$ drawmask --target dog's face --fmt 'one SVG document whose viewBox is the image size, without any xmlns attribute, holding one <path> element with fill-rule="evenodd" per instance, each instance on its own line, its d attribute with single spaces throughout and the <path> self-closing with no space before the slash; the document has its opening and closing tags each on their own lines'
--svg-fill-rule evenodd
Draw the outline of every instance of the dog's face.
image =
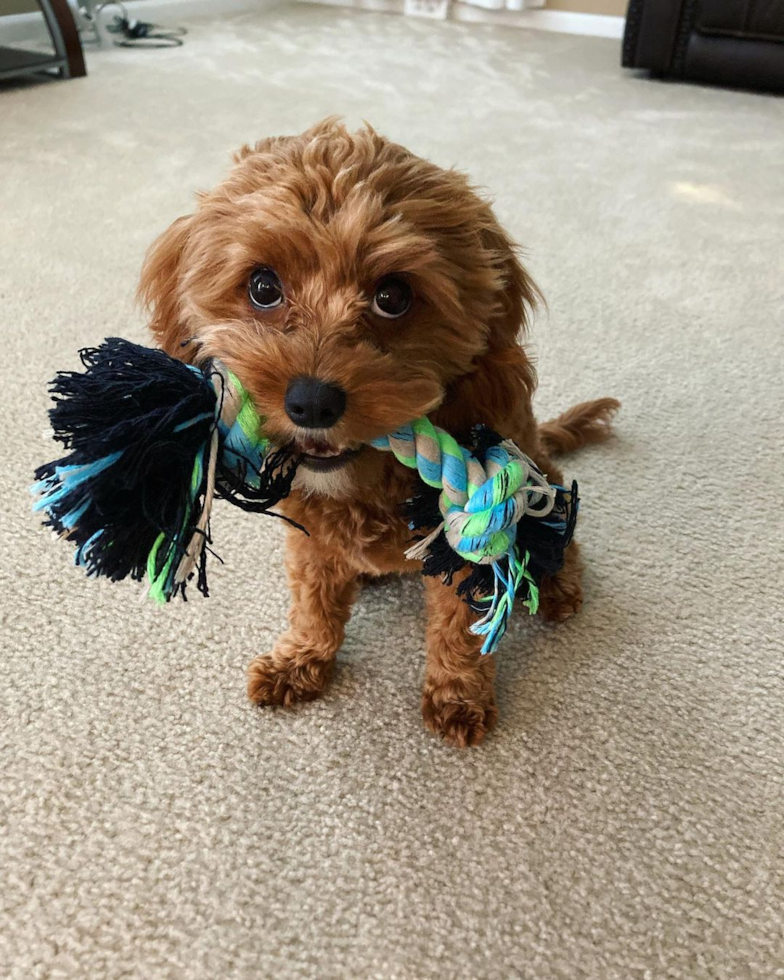
<svg viewBox="0 0 784 980">
<path fill-rule="evenodd" d="M 240 151 L 228 180 L 201 198 L 196 214 L 178 220 L 154 245 L 144 269 L 141 290 L 153 309 L 152 327 L 167 352 L 194 362 L 217 356 L 240 377 L 265 419 L 265 431 L 279 444 L 292 443 L 303 456 L 300 483 L 311 491 L 346 492 L 370 441 L 440 406 L 458 381 L 477 368 L 477 359 L 494 345 L 512 344 L 534 290 L 489 209 L 458 173 L 439 169 L 366 129 L 351 135 L 341 125 L 328 121 L 301 136 L 269 140 Z"/>
</svg>

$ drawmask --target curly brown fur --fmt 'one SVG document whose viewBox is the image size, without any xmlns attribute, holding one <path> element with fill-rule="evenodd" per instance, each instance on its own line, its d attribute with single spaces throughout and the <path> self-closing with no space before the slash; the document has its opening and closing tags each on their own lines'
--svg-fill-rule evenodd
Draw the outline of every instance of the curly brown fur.
<svg viewBox="0 0 784 980">
<path fill-rule="evenodd" d="M 345 389 L 346 413 L 318 436 L 331 448 L 359 450 L 339 471 L 327 475 L 301 467 L 285 513 L 309 529 L 310 538 L 290 531 L 287 562 L 292 595 L 290 625 L 269 654 L 255 659 L 249 669 L 248 695 L 257 703 L 288 705 L 317 696 L 328 683 L 361 577 L 419 570 L 403 556 L 410 536 L 399 507 L 411 493 L 415 477 L 389 457 L 368 447 L 369 441 L 425 413 L 460 439 L 481 422 L 515 440 L 554 479 L 561 477 L 547 453 L 595 439 L 615 403 L 608 399 L 565 415 L 540 430 L 531 409 L 536 373 L 519 339 L 539 294 L 491 210 L 459 172 L 441 170 L 367 128 L 351 134 L 336 120 L 327 120 L 300 136 L 269 139 L 241 150 L 226 181 L 201 196 L 195 214 L 178 219 L 154 244 L 144 267 L 140 293 L 152 309 L 152 330 L 167 352 L 195 363 L 217 355 L 242 378 L 266 420 L 265 429 L 276 441 L 306 443 L 313 433 L 294 424 L 283 407 L 287 385 L 298 376 L 315 376 Z M 477 745 L 496 721 L 492 657 L 479 656 L 480 639 L 470 634 L 471 610 L 438 580 L 427 580 L 427 662 L 422 711 L 428 727 L 454 745 Z M 573 544 L 562 572 L 543 587 L 542 611 L 557 620 L 580 608 L 580 562 Z M 405 277 L 415 296 L 409 312 L 394 321 L 372 312 L 371 300 L 380 277 L 394 273 Z M 250 305 L 247 289 L 249 274 L 261 264 L 276 269 L 286 300 L 277 308 L 261 311 Z"/>
</svg>

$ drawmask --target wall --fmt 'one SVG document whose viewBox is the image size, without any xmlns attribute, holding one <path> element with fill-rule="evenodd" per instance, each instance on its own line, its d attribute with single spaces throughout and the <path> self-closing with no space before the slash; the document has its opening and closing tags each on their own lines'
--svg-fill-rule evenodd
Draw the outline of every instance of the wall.
<svg viewBox="0 0 784 980">
<path fill-rule="evenodd" d="M 627 0 L 546 0 L 545 9 L 617 16 L 626 16 Z"/>
<path fill-rule="evenodd" d="M 25 13 L 31 11 L 40 9 L 34 0 L 0 0 L 0 15 Z"/>
</svg>

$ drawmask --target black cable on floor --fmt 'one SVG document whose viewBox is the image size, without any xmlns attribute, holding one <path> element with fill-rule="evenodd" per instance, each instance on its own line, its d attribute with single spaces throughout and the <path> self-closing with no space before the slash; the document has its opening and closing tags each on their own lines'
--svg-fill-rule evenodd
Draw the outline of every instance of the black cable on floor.
<svg viewBox="0 0 784 980">
<path fill-rule="evenodd" d="M 114 44 L 121 47 L 138 48 L 158 48 L 183 46 L 183 38 L 187 33 L 186 28 L 166 28 L 155 24 L 137 20 L 129 20 L 126 15 L 116 15 L 111 23 L 106 25 L 106 29 L 109 33 L 122 35 L 122 40 L 115 40 Z"/>
<path fill-rule="evenodd" d="M 118 38 L 113 41 L 115 46 L 131 48 L 162 48 L 182 46 L 187 30 L 182 27 L 169 28 L 149 22 L 131 19 L 121 0 L 105 0 L 96 6 L 91 0 L 82 0 L 79 11 L 85 26 L 91 30 L 91 37 L 84 37 L 82 30 L 83 39 L 100 44 L 99 20 L 107 7 L 119 7 L 120 13 L 115 15 L 111 23 L 105 24 L 105 30 Z"/>
</svg>

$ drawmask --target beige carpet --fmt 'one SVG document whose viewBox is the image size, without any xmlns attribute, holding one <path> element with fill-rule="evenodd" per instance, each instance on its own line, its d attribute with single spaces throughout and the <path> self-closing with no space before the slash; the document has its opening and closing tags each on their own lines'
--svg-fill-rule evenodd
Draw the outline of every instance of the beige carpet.
<svg viewBox="0 0 784 980">
<path fill-rule="evenodd" d="M 764 96 L 661 84 L 620 73 L 618 43 L 299 7 L 194 27 L 182 51 L 91 55 L 89 79 L 65 84 L 19 85 L 0 91 L 0 313 L 4 347 L 1 581 L 3 662 L 1 685 L 0 975 L 15 978 L 529 978 L 533 980 L 766 980 L 784 976 L 782 920 L 782 445 L 782 184 L 783 104 Z M 88 582 L 32 519 L 24 490 L 34 465 L 48 456 L 45 383 L 55 370 L 76 365 L 76 349 L 111 333 L 145 337 L 131 299 L 143 251 L 154 236 L 225 170 L 231 149 L 264 134 L 295 131 L 333 111 L 376 126 L 438 162 L 467 169 L 494 192 L 503 221 L 530 248 L 530 265 L 551 306 L 535 327 L 542 415 L 589 396 L 613 394 L 625 401 L 617 439 L 569 462 L 585 496 L 580 533 L 589 565 L 585 612 L 560 629 L 516 621 L 499 657 L 500 727 L 479 751 L 451 751 L 423 732 L 418 714 L 424 626 L 418 581 L 397 582 L 365 592 L 350 626 L 335 685 L 325 700 L 289 714 L 255 710 L 244 699 L 244 666 L 282 629 L 286 608 L 279 525 L 222 508 L 213 527 L 227 566 L 214 571 L 213 598 L 158 610 L 138 600 L 137 588 Z"/>
</svg>

